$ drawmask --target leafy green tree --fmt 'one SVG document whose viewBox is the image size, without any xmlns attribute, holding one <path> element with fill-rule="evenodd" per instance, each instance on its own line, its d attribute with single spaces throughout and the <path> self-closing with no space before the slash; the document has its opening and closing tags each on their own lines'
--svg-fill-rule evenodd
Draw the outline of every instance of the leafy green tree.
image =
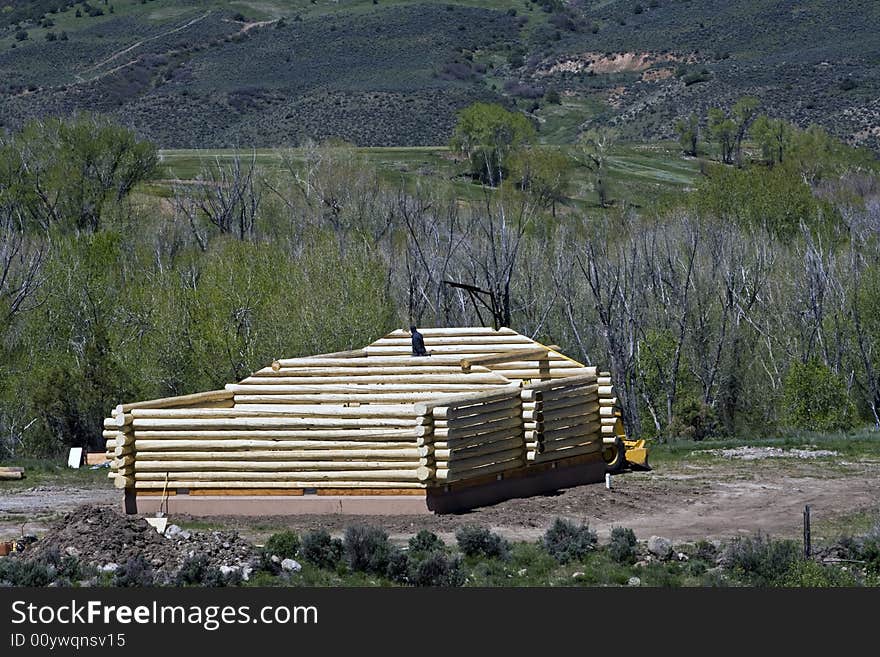
<svg viewBox="0 0 880 657">
<path fill-rule="evenodd" d="M 850 429 L 853 425 L 855 416 L 855 408 L 848 395 L 846 385 L 842 378 L 817 359 L 813 359 L 804 363 L 792 363 L 783 384 L 782 419 L 785 425 L 797 429 L 820 431 L 830 431 Z"/>
<path fill-rule="evenodd" d="M 693 157 L 697 156 L 699 135 L 699 118 L 695 113 L 691 113 L 687 119 L 680 119 L 676 124 L 676 131 L 679 137 L 679 142 L 685 154 Z"/>
<path fill-rule="evenodd" d="M 54 119 L 31 122 L 19 133 L 0 143 L 0 158 L 7 162 L 0 177 L 0 203 L 13 199 L 25 212 L 33 223 L 43 228 L 58 227 L 66 231 L 97 231 L 107 213 L 119 206 L 137 184 L 151 176 L 157 162 L 156 148 L 151 144 L 138 140 L 131 130 L 95 116 L 83 115 L 70 120 Z"/>
<path fill-rule="evenodd" d="M 519 187 L 532 196 L 540 207 L 550 207 L 554 218 L 556 215 L 556 205 L 565 199 L 571 182 L 570 174 L 572 169 L 570 159 L 558 149 L 542 147 L 531 147 L 518 150 L 511 157 L 511 171 Z"/>
<path fill-rule="evenodd" d="M 751 135 L 760 146 L 764 162 L 769 165 L 779 164 L 783 162 L 785 152 L 789 149 L 792 135 L 792 126 L 783 120 L 771 118 L 761 113 L 754 121 L 750 130 Z"/>
<path fill-rule="evenodd" d="M 721 160 L 724 164 L 732 164 L 733 160 L 736 131 L 736 125 L 734 121 L 726 116 L 725 112 L 719 108 L 711 108 L 708 113 L 708 130 L 710 138 L 718 144 Z"/>
<path fill-rule="evenodd" d="M 614 129 L 603 127 L 588 130 L 582 134 L 579 140 L 579 148 L 576 156 L 581 163 L 593 172 L 593 185 L 598 197 L 600 206 L 604 208 L 609 205 L 610 197 L 610 191 L 606 174 L 608 157 L 613 146 L 617 139 L 617 133 Z"/>
<path fill-rule="evenodd" d="M 536 137 L 535 129 L 525 116 L 517 112 L 510 112 L 498 104 L 476 103 L 460 112 L 450 145 L 452 149 L 467 157 L 470 163 L 472 175 L 486 184 L 497 187 L 509 172 L 509 157 L 515 150 L 532 142 Z"/>
<path fill-rule="evenodd" d="M 732 108 L 732 114 L 735 125 L 735 154 L 737 166 L 742 166 L 742 144 L 748 132 L 750 126 L 756 115 L 760 102 L 758 98 L 751 96 L 745 96 L 737 101 Z"/>
</svg>

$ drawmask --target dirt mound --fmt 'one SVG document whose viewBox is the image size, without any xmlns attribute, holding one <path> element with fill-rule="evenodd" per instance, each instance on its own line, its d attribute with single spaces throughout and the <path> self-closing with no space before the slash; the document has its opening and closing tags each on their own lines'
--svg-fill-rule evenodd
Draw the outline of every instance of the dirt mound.
<svg viewBox="0 0 880 657">
<path fill-rule="evenodd" d="M 169 526 L 164 534 L 160 534 L 142 518 L 126 515 L 109 508 L 86 504 L 63 516 L 44 537 L 27 550 L 26 557 L 32 559 L 42 559 L 53 553 L 73 556 L 90 565 L 110 570 L 141 554 L 155 571 L 171 576 L 176 573 L 189 557 L 205 557 L 208 567 L 240 569 L 250 564 L 255 555 L 254 546 L 234 532 L 190 532 L 173 525 Z"/>
</svg>

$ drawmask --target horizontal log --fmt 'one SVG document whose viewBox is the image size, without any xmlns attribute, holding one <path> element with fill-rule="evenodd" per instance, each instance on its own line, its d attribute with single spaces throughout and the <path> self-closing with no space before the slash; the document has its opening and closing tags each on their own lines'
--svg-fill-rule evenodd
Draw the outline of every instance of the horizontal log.
<svg viewBox="0 0 880 657">
<path fill-rule="evenodd" d="M 475 366 L 484 366 L 520 360 L 526 360 L 547 358 L 549 349 L 542 347 L 528 349 L 516 350 L 485 356 L 478 356 L 461 359 L 460 364 L 462 370 L 469 371 Z"/>
<path fill-rule="evenodd" d="M 558 451 L 564 449 L 574 446 L 583 445 L 596 445 L 596 451 L 600 450 L 603 446 L 602 439 L 595 436 L 586 438 L 579 436 L 574 436 L 567 438 L 542 442 L 544 452 Z"/>
<path fill-rule="evenodd" d="M 446 447 L 434 450 L 434 457 L 436 461 L 450 461 L 454 462 L 488 454 L 496 453 L 513 449 L 522 449 L 525 444 L 521 437 L 519 436 L 488 443 L 484 443 L 462 448 L 459 447 L 453 448 Z"/>
<path fill-rule="evenodd" d="M 119 489 L 130 488 L 134 486 L 135 482 L 134 477 L 128 476 L 114 476 L 114 484 L 115 488 Z"/>
<path fill-rule="evenodd" d="M 528 442 L 543 442 L 543 432 L 531 430 L 532 431 L 524 431 L 524 440 Z"/>
<path fill-rule="evenodd" d="M 598 407 L 594 405 L 585 405 L 581 406 L 575 406 L 548 411 L 543 412 L 543 421 L 545 428 L 549 428 L 553 426 L 563 425 L 567 422 L 578 421 L 584 418 L 592 420 L 599 421 Z"/>
<path fill-rule="evenodd" d="M 444 356 L 457 355 L 461 358 L 482 355 L 486 356 L 505 351 L 513 351 L 522 349 L 529 342 L 488 344 L 467 344 L 445 345 L 430 344 L 426 340 L 426 348 L 431 358 L 435 355 Z M 366 348 L 368 357 L 402 355 L 407 354 L 410 350 L 411 346 L 381 344 L 383 345 L 371 345 Z"/>
<path fill-rule="evenodd" d="M 523 344 L 531 347 L 535 344 L 532 340 L 524 336 L 516 334 L 512 335 L 492 335 L 476 336 L 470 339 L 466 339 L 461 336 L 444 336 L 423 334 L 426 348 L 447 346 L 451 347 L 468 346 L 475 346 L 484 348 L 488 351 L 492 351 L 495 345 L 511 345 L 520 351 L 524 350 Z M 370 344 L 366 348 L 368 355 L 375 347 L 401 347 L 410 351 L 412 346 L 411 336 L 393 336 L 391 337 L 384 337 Z"/>
<path fill-rule="evenodd" d="M 505 419 L 501 419 L 490 422 L 474 424 L 467 426 L 456 426 L 440 428 L 435 428 L 433 435 L 435 440 L 440 437 L 448 437 L 449 440 L 460 439 L 492 432 L 503 431 L 513 431 L 518 432 L 522 430 L 523 424 L 520 416 L 514 416 Z"/>
<path fill-rule="evenodd" d="M 546 392 L 562 386 L 571 387 L 581 385 L 590 385 L 596 382 L 595 367 L 587 367 L 574 370 L 578 373 L 564 379 L 530 384 L 524 388 L 530 390 L 537 392 Z"/>
<path fill-rule="evenodd" d="M 613 386 L 609 385 L 600 385 L 598 388 L 598 393 L 600 397 L 610 397 L 614 395 L 614 390 Z"/>
<path fill-rule="evenodd" d="M 476 394 L 480 392 L 492 392 L 499 389 L 510 387 L 510 383 L 500 376 L 498 384 L 482 383 L 429 383 L 419 384 L 409 383 L 363 384 L 351 383 L 347 385 L 340 384 L 286 385 L 255 385 L 227 384 L 227 389 L 236 394 L 236 403 L 238 395 L 271 395 L 318 394 L 322 395 L 329 394 L 341 395 L 348 394 L 381 393 L 421 393 L 422 399 L 431 398 L 438 392 L 446 392 L 462 394 Z"/>
<path fill-rule="evenodd" d="M 454 474 L 469 472 L 481 467 L 510 461 L 516 459 L 524 460 L 525 456 L 524 445 L 520 445 L 514 448 L 464 459 L 446 462 L 444 464 L 438 463 L 438 470 L 445 468 L 449 473 Z"/>
<path fill-rule="evenodd" d="M 550 462 L 575 456 L 597 453 L 601 451 L 601 445 L 598 443 L 593 444 L 571 447 L 565 449 L 561 449 L 557 451 L 545 451 L 535 456 L 532 460 L 536 463 Z"/>
<path fill-rule="evenodd" d="M 599 396 L 599 402 L 601 406 L 616 406 L 617 402 L 617 397 L 607 397 Z"/>
<path fill-rule="evenodd" d="M 131 445 L 125 445 L 123 446 L 117 446 L 112 450 L 114 458 L 118 458 L 129 455 L 135 453 L 135 447 Z"/>
<path fill-rule="evenodd" d="M 202 460 L 173 461 L 167 460 L 144 460 L 139 456 L 137 463 L 137 473 L 158 472 L 200 472 L 221 470 L 231 472 L 244 472 L 248 473 L 265 472 L 282 472 L 293 473 L 306 472 L 308 477 L 315 473 L 327 473 L 346 472 L 349 476 L 352 471 L 368 470 L 372 472 L 377 470 L 388 471 L 396 470 L 415 471 L 419 465 L 419 458 L 408 461 L 376 461 L 356 460 L 334 461 L 322 460 L 308 461 L 304 460 L 284 461 L 271 460 L 267 461 L 239 460 L 220 463 Z"/>
<path fill-rule="evenodd" d="M 131 425 L 133 417 L 130 413 L 119 413 L 114 416 L 115 422 L 118 428 L 122 429 L 127 425 Z"/>
<path fill-rule="evenodd" d="M 254 482 L 219 481 L 182 479 L 169 479 L 168 488 L 172 490 L 179 489 L 279 489 L 287 489 L 316 488 L 319 492 L 321 488 L 312 481 L 259 481 L 257 486 Z M 367 483 L 360 481 L 332 481 L 333 489 L 400 489 L 424 489 L 426 484 L 416 481 L 412 482 L 394 481 L 371 481 Z M 139 490 L 151 490 L 162 489 L 166 486 L 164 481 L 146 481 L 141 480 L 133 482 L 133 487 Z"/>
<path fill-rule="evenodd" d="M 313 356 L 311 358 L 322 358 L 345 359 L 361 357 L 366 355 L 365 351 L 362 347 L 358 349 L 348 350 L 324 353 Z"/>
<path fill-rule="evenodd" d="M 551 442 L 576 437 L 585 437 L 590 440 L 591 435 L 595 440 L 599 440 L 599 432 L 600 426 L 596 421 L 584 424 L 554 429 L 546 429 L 543 433 L 543 442 L 547 445 Z"/>
<path fill-rule="evenodd" d="M 202 450 L 212 451 L 261 449 L 266 450 L 358 449 L 384 450 L 389 449 L 393 450 L 418 447 L 414 436 L 410 442 L 393 441 L 343 440 L 322 440 L 228 439 L 220 440 L 198 439 L 162 439 L 158 440 L 138 439 L 136 443 L 139 454 L 149 451 Z"/>
<path fill-rule="evenodd" d="M 169 397 L 119 405 L 115 408 L 116 413 L 126 413 L 136 408 L 167 408 L 191 405 L 197 405 L 202 402 L 222 401 L 233 398 L 226 389 L 211 391 L 173 397 Z"/>
<path fill-rule="evenodd" d="M 408 367 L 413 368 L 436 367 L 448 367 L 454 370 L 460 371 L 460 357 L 453 356 L 412 357 L 409 353 L 390 356 L 375 356 L 343 359 L 345 360 L 311 357 L 305 358 L 283 359 L 277 361 L 280 366 L 278 370 L 272 370 L 272 368 L 261 368 L 255 375 L 262 374 L 271 375 L 267 370 L 279 372 L 287 369 L 299 371 L 314 368 L 343 368 L 347 369 L 361 367 Z"/>
<path fill-rule="evenodd" d="M 0 480 L 19 480 L 24 478 L 24 473 L 17 471 L 0 471 Z"/>
<path fill-rule="evenodd" d="M 433 417 L 436 419 L 455 420 L 471 416 L 504 410 L 514 409 L 520 406 L 521 401 L 517 395 L 511 395 L 510 397 L 499 400 L 470 405 L 450 406 L 438 406 L 433 409 Z"/>
<path fill-rule="evenodd" d="M 426 415 L 438 406 L 445 406 L 450 408 L 460 406 L 469 406 L 478 403 L 484 403 L 514 398 L 519 392 L 520 388 L 518 384 L 510 385 L 509 384 L 502 387 L 470 393 L 466 393 L 455 397 L 440 399 L 433 399 L 426 401 L 415 403 L 415 412 L 421 415 Z"/>
<path fill-rule="evenodd" d="M 561 380 L 571 376 L 571 370 L 557 369 L 551 369 L 544 371 L 537 369 L 530 369 L 520 368 L 516 369 L 498 368 L 492 368 L 495 373 L 508 379 L 525 380 L 530 383 L 547 382 L 555 380 Z"/>
<path fill-rule="evenodd" d="M 440 365 L 430 362 L 423 364 L 403 364 L 396 366 L 378 366 L 357 364 L 353 366 L 317 367 L 284 367 L 277 369 L 259 370 L 251 375 L 250 379 L 256 379 L 265 383 L 292 377 L 308 378 L 317 377 L 355 377 L 386 376 L 439 375 L 462 376 L 461 367 L 454 365 Z M 473 369 L 471 373 L 491 373 L 490 369 L 483 367 Z"/>
<path fill-rule="evenodd" d="M 392 418 L 331 418 L 280 416 L 278 417 L 194 418 L 139 418 L 134 420 L 133 424 L 136 434 L 142 429 L 187 430 L 234 430 L 257 429 L 332 428 L 336 429 L 351 428 L 375 428 L 386 427 L 394 429 L 416 428 L 416 419 Z"/>
<path fill-rule="evenodd" d="M 513 422 L 520 423 L 522 415 L 518 408 L 508 408 L 479 415 L 472 415 L 446 420 L 439 420 L 435 421 L 435 428 L 446 428 L 452 430 L 466 431 L 470 428 L 476 426 L 484 426 L 498 422 Z"/>
<path fill-rule="evenodd" d="M 459 435 L 455 434 L 451 436 L 444 432 L 439 435 L 433 436 L 434 440 L 433 444 L 436 450 L 438 445 L 448 448 L 459 449 L 482 444 L 515 438 L 521 441 L 523 433 L 521 429 L 517 426 L 501 426 L 493 430 L 467 435 Z M 424 444 L 428 444 L 429 439 L 425 439 Z"/>
<path fill-rule="evenodd" d="M 617 412 L 615 408 L 611 406 L 600 406 L 599 411 L 601 417 L 606 418 L 611 418 L 616 417 L 616 412 Z"/>
<path fill-rule="evenodd" d="M 453 374 L 433 373 L 366 375 L 356 376 L 352 374 L 346 374 L 338 376 L 291 376 L 270 378 L 266 377 L 249 377 L 239 382 L 239 386 L 257 387 L 262 388 L 266 386 L 333 385 L 355 384 L 359 385 L 418 384 L 503 384 L 508 382 L 501 375 L 491 372 L 479 373 L 481 372 L 459 373 Z"/>
<path fill-rule="evenodd" d="M 567 408 L 585 405 L 599 408 L 598 398 L 594 392 L 580 395 L 574 395 L 566 397 L 545 400 L 541 403 L 543 411 L 548 413 Z"/>
<path fill-rule="evenodd" d="M 545 409 L 548 404 L 552 405 L 556 402 L 573 397 L 594 400 L 598 400 L 598 387 L 595 383 L 588 385 L 573 385 L 550 390 L 543 391 L 542 396 L 542 403 L 545 403 Z"/>
<path fill-rule="evenodd" d="M 435 478 L 438 482 L 447 483 L 493 474 L 504 472 L 516 469 L 524 465 L 524 457 L 517 457 L 505 462 L 500 462 L 463 472 L 451 472 L 447 469 L 436 468 Z"/>
<path fill-rule="evenodd" d="M 133 454 L 122 457 L 113 459 L 111 468 L 112 467 L 118 470 L 125 468 L 129 466 L 133 466 L 135 462 L 135 456 Z"/>
<path fill-rule="evenodd" d="M 461 396 L 463 390 L 457 389 L 453 391 L 433 391 L 429 393 L 415 391 L 390 393 L 344 393 L 340 394 L 332 393 L 306 393 L 267 395 L 255 395 L 235 394 L 236 407 L 253 404 L 288 405 L 310 404 L 314 405 L 325 404 L 337 405 L 342 404 L 360 405 L 371 404 L 403 404 L 414 403 L 431 399 L 445 399 Z"/>
<path fill-rule="evenodd" d="M 428 455 L 431 448 L 411 446 L 383 449 L 364 449 L 362 444 L 356 443 L 349 447 L 324 448 L 311 446 L 301 449 L 290 449 L 268 450 L 264 449 L 212 450 L 169 451 L 139 449 L 137 457 L 149 460 L 178 461 L 211 459 L 215 461 L 236 460 L 339 460 L 345 459 L 386 461 L 397 460 L 417 460 Z"/>
<path fill-rule="evenodd" d="M 152 409 L 132 410 L 133 418 L 188 418 L 211 417 L 223 418 L 234 417 L 258 417 L 287 416 L 310 417 L 389 418 L 415 418 L 416 414 L 413 405 L 365 405 L 356 407 L 337 405 L 281 405 L 256 404 L 243 407 L 224 409 Z"/>
<path fill-rule="evenodd" d="M 316 471 L 290 472 L 244 472 L 221 470 L 206 472 L 191 472 L 181 473 L 180 478 L 196 481 L 307 481 L 317 482 L 326 481 L 421 481 L 421 477 L 430 476 L 423 468 L 407 469 L 396 469 L 390 470 L 355 470 L 351 471 L 339 470 L 330 472 Z M 143 472 L 137 471 L 134 478 L 139 481 L 165 481 L 165 472 Z"/>
</svg>

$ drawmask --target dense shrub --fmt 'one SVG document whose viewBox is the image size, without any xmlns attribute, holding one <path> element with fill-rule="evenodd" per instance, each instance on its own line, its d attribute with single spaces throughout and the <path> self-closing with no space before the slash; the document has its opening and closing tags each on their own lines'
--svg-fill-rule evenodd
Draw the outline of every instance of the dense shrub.
<svg viewBox="0 0 880 657">
<path fill-rule="evenodd" d="M 613 527 L 611 533 L 609 545 L 607 547 L 609 555 L 615 562 L 623 564 L 630 564 L 635 562 L 637 539 L 632 529 L 620 527 Z"/>
<path fill-rule="evenodd" d="M 783 383 L 782 418 L 785 425 L 792 428 L 819 431 L 845 430 L 853 426 L 855 411 L 853 403 L 849 398 L 844 380 L 816 358 L 804 363 L 792 363 Z"/>
<path fill-rule="evenodd" d="M 587 554 L 595 549 L 597 541 L 596 533 L 586 525 L 576 526 L 572 522 L 557 517 L 542 539 L 543 546 L 551 556 L 559 562 L 564 564 L 569 562 L 582 560 Z"/>
<path fill-rule="evenodd" d="M 265 544 L 264 548 L 270 555 L 274 555 L 283 559 L 295 557 L 300 546 L 300 540 L 297 534 L 288 530 L 272 534 Z"/>
<path fill-rule="evenodd" d="M 351 570 L 381 575 L 386 575 L 393 551 L 386 532 L 379 528 L 363 525 L 356 525 L 346 529 L 343 542 L 344 554 L 347 564 Z"/>
<path fill-rule="evenodd" d="M 800 557 L 800 549 L 796 542 L 789 540 L 775 540 L 763 533 L 753 537 L 737 537 L 726 546 L 723 558 L 724 566 L 754 586 L 770 586 L 783 580 L 791 568 Z"/>
<path fill-rule="evenodd" d="M 141 554 L 130 558 L 115 571 L 113 579 L 113 586 L 120 587 L 145 587 L 152 586 L 155 581 L 155 575 L 151 566 Z M 192 582 L 185 582 L 197 584 L 200 580 Z"/>
<path fill-rule="evenodd" d="M 299 553 L 302 559 L 321 568 L 331 569 L 336 567 L 343 555 L 343 542 L 339 539 L 332 538 L 324 529 L 306 533 L 303 537 Z"/>
<path fill-rule="evenodd" d="M 459 550 L 466 556 L 471 557 L 499 558 L 506 559 L 509 555 L 511 547 L 507 540 L 485 528 L 473 526 L 465 526 L 456 531 L 456 538 Z"/>
<path fill-rule="evenodd" d="M 839 587 L 850 587 L 858 585 L 858 581 L 851 571 L 846 571 L 835 565 L 824 565 L 812 560 L 797 560 L 791 564 L 786 572 L 774 584 L 783 587 L 801 587 L 816 588 Z"/>
<path fill-rule="evenodd" d="M 422 529 L 415 535 L 409 539 L 408 545 L 411 553 L 427 553 L 444 550 L 445 546 L 444 542 L 434 533 L 426 529 Z"/>
<path fill-rule="evenodd" d="M 465 580 L 465 575 L 461 567 L 460 558 L 450 556 L 441 551 L 435 551 L 427 554 L 422 558 L 416 561 L 410 561 L 409 582 L 416 586 L 453 587 L 462 585 Z"/>
<path fill-rule="evenodd" d="M 209 569 L 208 559 L 203 555 L 194 555 L 187 558 L 181 566 L 176 576 L 175 582 L 177 586 L 194 585 L 202 585 Z"/>
</svg>

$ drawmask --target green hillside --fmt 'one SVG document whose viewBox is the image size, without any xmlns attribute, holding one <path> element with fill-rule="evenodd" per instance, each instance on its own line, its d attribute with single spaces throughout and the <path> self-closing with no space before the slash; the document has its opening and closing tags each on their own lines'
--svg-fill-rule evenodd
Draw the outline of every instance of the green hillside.
<svg viewBox="0 0 880 657">
<path fill-rule="evenodd" d="M 545 143 L 572 142 L 583 127 L 614 123 L 626 136 L 645 141 L 672 137 L 676 117 L 717 105 L 728 106 L 745 93 L 759 96 L 766 112 L 802 126 L 816 122 L 850 141 L 875 148 L 880 144 L 880 40 L 880 5 L 871 1 L 669 0 L 572 2 L 519 0 L 468 1 L 314 0 L 239 2 L 148 0 L 96 0 L 89 2 L 0 0 L 0 127 L 14 130 L 30 118 L 91 110 L 109 114 L 164 147 L 187 148 L 294 145 L 336 137 L 362 146 L 412 146 L 445 144 L 457 110 L 479 99 L 502 102 L 531 114 Z"/>
</svg>

